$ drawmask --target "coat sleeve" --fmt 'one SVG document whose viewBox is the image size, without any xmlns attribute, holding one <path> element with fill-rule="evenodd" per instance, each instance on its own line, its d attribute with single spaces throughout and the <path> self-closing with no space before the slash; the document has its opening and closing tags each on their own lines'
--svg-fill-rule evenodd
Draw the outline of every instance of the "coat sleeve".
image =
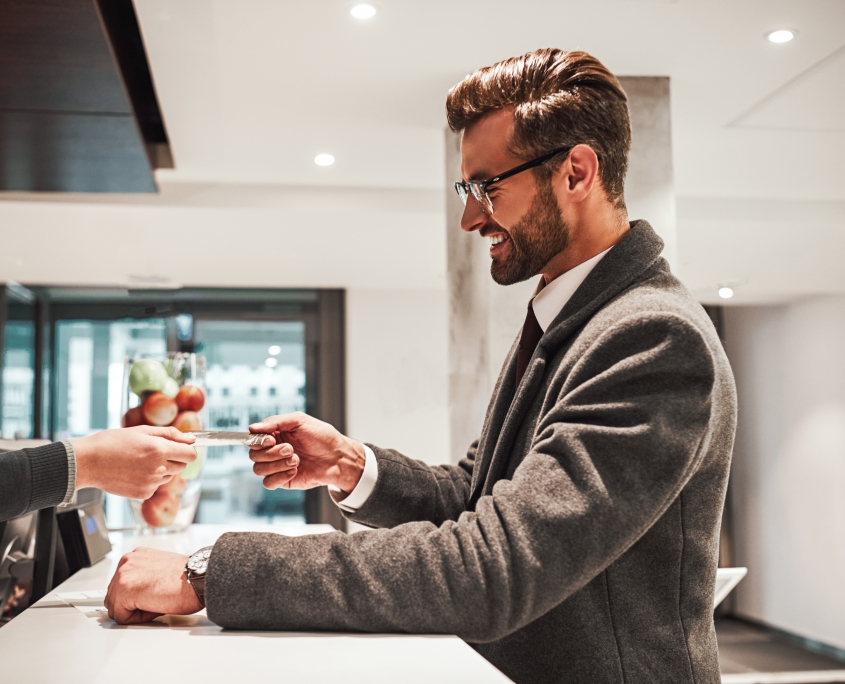
<svg viewBox="0 0 845 684">
<path fill-rule="evenodd" d="M 448 520 L 457 520 L 462 513 L 466 511 L 470 493 L 472 474 L 478 439 L 470 447 L 466 458 L 462 459 L 458 465 L 431 466 L 423 462 L 406 457 L 396 451 L 369 445 L 376 457 L 378 465 L 378 476 L 373 490 L 363 505 L 353 513 L 345 514 L 350 520 L 378 528 L 391 528 L 404 523 L 415 521 L 428 521 L 438 526 Z"/>
<path fill-rule="evenodd" d="M 34 510 L 60 504 L 65 498 L 68 489 L 69 467 L 68 455 L 64 445 L 59 442 L 35 448 L 29 448 L 17 451 L 0 452 L 0 521 L 14 518 Z"/>
<path fill-rule="evenodd" d="M 671 504 L 700 463 L 711 414 L 711 393 L 715 380 L 714 362 L 703 336 L 693 324 L 673 314 L 654 314 L 621 320 L 599 337 L 578 362 L 538 423 L 530 451 L 510 480 L 500 480 L 475 508 L 454 520 L 411 522 L 388 529 L 290 538 L 271 534 L 225 534 L 213 548 L 207 579 L 208 616 L 221 626 L 239 629 L 320 630 L 456 634 L 469 642 L 495 641 L 531 622 L 576 592 L 635 543 Z"/>
</svg>

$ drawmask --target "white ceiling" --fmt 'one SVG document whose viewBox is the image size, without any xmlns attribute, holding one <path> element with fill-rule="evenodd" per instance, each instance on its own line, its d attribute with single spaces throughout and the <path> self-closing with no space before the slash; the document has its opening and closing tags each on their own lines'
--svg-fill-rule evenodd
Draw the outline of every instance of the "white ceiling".
<svg viewBox="0 0 845 684">
<path fill-rule="evenodd" d="M 449 87 L 474 68 L 542 46 L 588 50 L 619 74 L 671 76 L 675 185 L 678 197 L 678 269 L 701 301 L 712 301 L 720 284 L 735 287 L 734 303 L 781 301 L 845 288 L 845 75 L 845 0 L 519 0 L 378 0 L 378 15 L 368 23 L 353 19 L 345 0 L 134 0 L 177 167 L 156 173 L 162 192 L 158 197 L 42 196 L 4 194 L 0 203 L 0 232 L 13 234 L 0 253 L 0 277 L 27 282 L 119 283 L 138 276 L 176 284 L 443 288 L 445 284 L 444 153 L 444 99 Z M 129 255 L 145 253 L 146 236 L 168 240 L 195 255 L 195 265 L 154 257 L 155 251 L 133 263 Z M 268 246 L 283 254 L 283 268 L 259 272 L 247 256 Z M 799 31 L 793 42 L 775 46 L 764 39 L 765 32 L 784 26 Z M 317 167 L 312 158 L 322 151 L 336 156 L 335 166 Z"/>
<path fill-rule="evenodd" d="M 842 95 L 845 82 L 845 46 L 803 72 L 774 91 L 731 124 L 739 127 L 817 132 L 845 132 L 845 99 Z"/>
<path fill-rule="evenodd" d="M 365 23 L 348 15 L 351 2 L 333 0 L 135 0 L 178 169 L 161 174 L 162 180 L 443 188 L 442 140 L 444 95 L 465 73 L 503 58 L 543 46 L 588 50 L 621 75 L 667 75 L 672 78 L 676 184 L 679 195 L 815 198 L 845 198 L 845 139 L 841 134 L 845 95 L 842 60 L 825 60 L 845 45 L 845 2 L 838 0 L 686 0 L 671 2 L 627 0 L 459 0 L 382 0 L 375 18 Z M 764 33 L 780 26 L 799 30 L 794 42 L 775 46 L 764 39 Z M 797 154 L 823 174 L 785 174 L 786 159 Z M 328 169 L 314 166 L 313 157 L 324 150 L 336 155 L 337 163 Z"/>
</svg>

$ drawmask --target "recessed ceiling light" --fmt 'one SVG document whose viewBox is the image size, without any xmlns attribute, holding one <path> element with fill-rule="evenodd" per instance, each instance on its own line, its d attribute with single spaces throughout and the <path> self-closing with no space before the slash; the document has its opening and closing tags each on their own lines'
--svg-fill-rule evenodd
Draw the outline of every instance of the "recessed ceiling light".
<svg viewBox="0 0 845 684">
<path fill-rule="evenodd" d="M 350 14 L 357 19 L 369 19 L 376 15 L 377 10 L 373 5 L 367 4 L 359 4 L 351 7 Z"/>
<path fill-rule="evenodd" d="M 734 292 L 732 288 L 728 287 L 723 287 L 718 290 L 719 296 L 724 299 L 728 299 L 733 297 Z"/>
<path fill-rule="evenodd" d="M 324 166 L 328 166 L 332 165 L 335 161 L 335 157 L 333 155 L 325 153 L 321 153 L 315 157 L 314 161 L 317 165 Z"/>
<path fill-rule="evenodd" d="M 279 361 L 275 358 L 270 357 L 265 360 L 265 365 L 270 368 L 273 368 L 277 366 L 278 362 Z"/>
<path fill-rule="evenodd" d="M 279 345 L 271 345 L 268 350 L 268 354 L 271 356 L 276 356 L 280 354 L 281 348 Z"/>
<path fill-rule="evenodd" d="M 795 31 L 786 29 L 781 29 L 772 31 L 766 34 L 766 38 L 773 43 L 785 43 L 791 41 L 795 36 Z"/>
</svg>

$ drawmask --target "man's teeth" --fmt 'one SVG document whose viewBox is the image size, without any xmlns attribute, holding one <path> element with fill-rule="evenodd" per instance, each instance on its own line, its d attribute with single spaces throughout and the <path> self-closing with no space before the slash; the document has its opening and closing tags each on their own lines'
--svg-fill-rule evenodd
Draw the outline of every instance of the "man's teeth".
<svg viewBox="0 0 845 684">
<path fill-rule="evenodd" d="M 505 236 L 501 234 L 496 234 L 498 235 L 493 235 L 489 236 L 490 241 L 492 246 L 496 245 L 504 241 L 505 240 Z"/>
</svg>

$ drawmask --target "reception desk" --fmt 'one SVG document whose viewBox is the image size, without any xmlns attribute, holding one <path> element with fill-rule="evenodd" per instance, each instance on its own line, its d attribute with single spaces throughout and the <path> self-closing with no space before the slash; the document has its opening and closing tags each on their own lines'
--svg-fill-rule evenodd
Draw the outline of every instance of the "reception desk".
<svg viewBox="0 0 845 684">
<path fill-rule="evenodd" d="M 329 633 L 248 632 L 222 630 L 201 613 L 190 616 L 164 616 L 147 625 L 117 626 L 103 611 L 101 597 L 122 554 L 138 546 L 149 546 L 187 554 L 212 543 L 226 531 L 263 531 L 294 535 L 330 532 L 328 525 L 194 525 L 186 533 L 161 536 L 112 535 L 113 551 L 101 562 L 76 574 L 0 630 L 0 681 L 33 684 L 182 684 L 189 682 L 329 682 L 333 684 L 422 683 L 502 683 L 511 681 L 456 636 Z"/>
</svg>

